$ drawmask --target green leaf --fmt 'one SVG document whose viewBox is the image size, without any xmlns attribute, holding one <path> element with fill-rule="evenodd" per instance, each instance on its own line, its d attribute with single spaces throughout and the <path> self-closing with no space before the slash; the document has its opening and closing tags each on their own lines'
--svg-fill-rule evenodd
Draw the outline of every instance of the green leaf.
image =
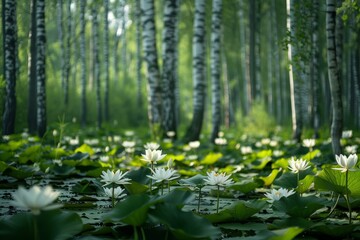
<svg viewBox="0 0 360 240">
<path fill-rule="evenodd" d="M 332 191 L 342 195 L 346 194 L 347 190 L 345 186 L 346 180 L 346 173 L 341 172 L 341 171 L 330 168 L 325 168 L 315 176 L 314 182 L 315 184 L 315 188 L 318 190 Z M 348 188 L 350 191 L 352 197 L 360 197 L 360 171 L 348 171 Z"/>
<path fill-rule="evenodd" d="M 38 239 L 57 240 L 63 240 L 68 239 L 73 237 L 77 234 L 82 230 L 82 222 L 80 217 L 75 213 L 63 212 L 59 210 L 55 210 L 51 211 L 43 211 L 40 215 L 36 216 L 30 213 L 21 213 L 13 216 L 8 219 L 0 221 L 0 239 L 20 239 L 35 240 L 34 226 L 37 226 Z"/>
<path fill-rule="evenodd" d="M 191 212 L 186 212 L 182 211 L 175 206 L 170 204 L 159 205 L 156 208 L 150 212 L 153 221 L 159 222 L 167 226 L 175 237 L 178 239 L 190 240 L 191 239 L 213 239 L 219 237 L 220 233 L 219 229 L 215 227 L 207 220 L 198 216 Z"/>
<path fill-rule="evenodd" d="M 250 180 L 246 180 L 239 182 L 237 182 L 227 188 L 231 189 L 242 192 L 242 193 L 246 194 L 250 192 L 255 190 L 257 188 L 263 185 L 264 184 L 263 180 L 259 179 L 248 179 Z"/>
<path fill-rule="evenodd" d="M 33 172 L 31 171 L 26 171 L 16 168 L 12 166 L 10 166 L 4 170 L 3 175 L 10 176 L 20 180 L 22 180 L 32 176 L 33 174 Z"/>
<path fill-rule="evenodd" d="M 198 174 L 194 176 L 186 179 L 183 179 L 179 180 L 180 183 L 185 185 L 196 186 L 198 187 L 201 186 L 205 185 L 204 180 L 206 177 L 206 176 L 199 174 Z"/>
<path fill-rule="evenodd" d="M 300 180 L 299 183 L 298 189 L 297 189 L 299 193 L 305 193 L 310 187 L 314 180 L 314 176 L 312 175 L 307 175 L 304 179 Z"/>
<path fill-rule="evenodd" d="M 82 145 L 76 149 L 75 148 L 75 152 L 86 153 L 90 154 L 88 155 L 93 155 L 95 152 L 91 147 L 86 144 L 84 144 Z"/>
<path fill-rule="evenodd" d="M 154 205 L 155 201 L 149 196 L 145 194 L 140 194 L 136 195 L 131 195 L 124 200 L 120 202 L 108 213 L 103 216 L 103 219 L 108 221 L 115 222 L 122 222 L 134 226 L 140 226 L 144 223 L 147 218 L 148 212 L 150 206 Z"/>
<path fill-rule="evenodd" d="M 124 185 L 125 189 L 131 194 L 135 194 L 144 193 L 150 188 L 146 185 L 138 182 L 133 181 L 131 182 L 133 183 Z M 127 174 L 126 178 L 128 176 Z"/>
<path fill-rule="evenodd" d="M 34 145 L 25 149 L 19 156 L 19 163 L 23 164 L 27 163 L 27 161 L 37 162 L 41 159 L 42 155 L 42 149 L 41 145 Z"/>
<path fill-rule="evenodd" d="M 200 164 L 207 165 L 211 165 L 215 163 L 223 156 L 222 153 L 216 153 L 210 152 L 212 153 L 207 154 L 204 159 L 200 162 Z"/>
<path fill-rule="evenodd" d="M 255 200 L 257 201 L 238 201 L 234 203 L 228 207 L 218 213 L 217 213 L 210 214 L 202 216 L 209 220 L 213 223 L 227 222 L 234 221 L 243 221 L 257 213 L 264 208 L 267 204 L 265 201 L 259 200 Z"/>
<path fill-rule="evenodd" d="M 0 161 L 0 172 L 4 172 L 8 167 L 8 166 L 9 165 L 4 162 Z"/>
<path fill-rule="evenodd" d="M 283 229 L 270 231 L 269 230 L 265 230 L 261 231 L 254 236 L 248 237 L 241 237 L 237 239 L 239 240 L 291 240 L 293 239 L 299 234 L 303 231 L 303 229 L 298 227 L 291 227 Z"/>
<path fill-rule="evenodd" d="M 258 165 L 253 165 L 252 168 L 257 170 L 261 170 L 265 168 L 266 165 L 270 162 L 271 162 L 271 158 L 269 157 L 265 157 L 264 159 L 263 157 Z"/>
<path fill-rule="evenodd" d="M 196 198 L 195 197 L 193 193 L 187 189 L 183 189 L 177 188 L 168 193 L 168 194 L 160 196 L 159 199 L 160 200 L 170 203 L 177 206 L 181 206 L 182 207 L 183 205 L 192 201 Z"/>
<path fill-rule="evenodd" d="M 277 176 L 279 172 L 279 170 L 277 169 L 273 169 L 271 173 L 270 172 L 269 176 L 265 177 L 260 177 L 261 181 L 262 179 L 264 183 L 264 186 L 269 186 L 273 183 Z"/>
<path fill-rule="evenodd" d="M 297 217 L 307 218 L 311 216 L 315 211 L 325 206 L 326 205 L 326 201 L 315 196 L 301 197 L 297 194 L 295 194 L 288 197 L 283 197 L 279 200 L 274 202 L 273 204 L 273 208 L 279 211 L 280 211 L 284 212 L 290 216 Z"/>
<path fill-rule="evenodd" d="M 341 239 L 345 238 L 352 234 L 355 228 L 360 226 L 358 225 L 360 224 L 348 224 L 342 225 L 334 224 L 327 222 L 326 224 L 324 223 L 320 225 L 318 224 L 311 229 L 327 236 L 331 236 L 332 238 Z"/>
</svg>

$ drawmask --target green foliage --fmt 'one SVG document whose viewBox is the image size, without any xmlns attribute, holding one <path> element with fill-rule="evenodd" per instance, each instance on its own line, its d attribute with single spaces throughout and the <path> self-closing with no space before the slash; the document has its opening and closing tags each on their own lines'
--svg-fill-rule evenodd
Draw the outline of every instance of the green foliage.
<svg viewBox="0 0 360 240">
<path fill-rule="evenodd" d="M 15 215 L 8 219 L 0 221 L 0 239 L 23 239 L 36 240 L 40 239 L 57 240 L 63 240 L 68 239 L 73 237 L 82 230 L 82 222 L 79 216 L 75 213 L 71 213 L 63 212 L 59 210 L 52 211 L 48 211 L 42 212 L 37 216 L 30 213 L 23 213 Z"/>
<path fill-rule="evenodd" d="M 242 132 L 246 134 L 248 134 L 252 136 L 267 136 L 271 133 L 275 131 L 275 121 L 267 112 L 264 105 L 259 103 L 253 105 L 250 112 L 248 116 L 246 116 L 242 122 L 241 122 L 239 127 Z"/>
</svg>

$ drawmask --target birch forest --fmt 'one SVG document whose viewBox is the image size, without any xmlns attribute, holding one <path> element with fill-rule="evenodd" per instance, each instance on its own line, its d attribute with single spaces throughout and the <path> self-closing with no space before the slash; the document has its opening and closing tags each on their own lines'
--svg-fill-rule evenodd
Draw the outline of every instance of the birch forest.
<svg viewBox="0 0 360 240">
<path fill-rule="evenodd" d="M 0 209 L 0 239 L 24 239 L 21 234 L 31 235 L 35 239 L 106 239 L 260 239 L 318 239 L 319 235 L 328 234 L 329 239 L 360 239 L 359 223 L 360 195 L 358 154 L 360 142 L 360 0 L 32 0 L 2 0 L 1 6 L 0 85 L 0 196 L 6 207 L 20 206 L 30 210 L 9 213 Z M 53 203 L 60 193 L 67 197 L 57 200 L 63 207 L 27 204 L 26 196 L 39 194 Z M 16 230 L 28 217 L 34 223 L 21 233 Z M 59 193 L 58 179 L 64 179 L 67 189 Z M 310 210 L 304 213 L 301 209 L 290 209 L 294 204 Z M 54 191 L 45 179 L 54 179 Z M 101 218 L 90 217 L 98 210 Z M 65 234 L 61 234 L 53 226 L 59 226 Z M 182 224 L 181 219 L 188 221 L 189 226 Z M 193 232 L 193 226 L 198 226 L 198 233 Z M 339 231 L 329 231 L 335 225 Z"/>
</svg>

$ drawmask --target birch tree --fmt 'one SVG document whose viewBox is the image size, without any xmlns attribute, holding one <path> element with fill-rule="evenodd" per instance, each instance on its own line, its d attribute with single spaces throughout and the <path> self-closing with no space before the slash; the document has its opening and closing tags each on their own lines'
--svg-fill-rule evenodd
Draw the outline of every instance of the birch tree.
<svg viewBox="0 0 360 240">
<path fill-rule="evenodd" d="M 104 71 L 105 77 L 104 75 L 105 80 L 104 93 L 104 119 L 105 121 L 109 121 L 110 117 L 109 116 L 109 22 L 108 18 L 109 8 L 109 0 L 104 0 Z"/>
<path fill-rule="evenodd" d="M 86 89 L 86 51 L 85 44 L 86 46 L 85 33 L 85 29 L 86 25 L 85 16 L 86 0 L 81 0 L 80 5 L 80 48 L 81 70 L 81 126 L 85 128 L 87 121 L 87 108 Z"/>
<path fill-rule="evenodd" d="M 341 94 L 341 86 L 339 73 L 339 69 L 337 60 L 336 43 L 336 4 L 335 0 L 326 0 L 326 25 L 327 47 L 327 52 L 328 74 L 329 79 L 331 96 L 332 104 L 332 118 L 331 131 L 332 145 L 333 153 L 338 155 L 341 154 L 341 149 L 340 140 L 342 135 L 343 115 L 343 110 Z"/>
<path fill-rule="evenodd" d="M 98 18 L 97 6 L 93 4 L 92 7 L 92 27 L 93 49 L 92 48 L 93 54 L 93 78 L 95 83 L 96 95 L 96 99 L 97 121 L 97 127 L 100 128 L 102 127 L 102 115 L 101 94 L 100 73 L 99 53 L 98 40 L 99 39 Z"/>
<path fill-rule="evenodd" d="M 148 117 L 153 138 L 159 136 L 162 120 L 161 116 L 162 112 L 162 103 L 161 101 L 162 95 L 160 79 L 160 73 L 159 69 L 157 52 L 156 41 L 155 11 L 154 6 L 154 0 L 141 0 L 141 16 L 142 26 L 143 48 L 145 62 L 147 63 L 148 92 Z"/>
<path fill-rule="evenodd" d="M 30 134 L 35 134 L 37 129 L 37 88 L 36 65 L 36 54 L 37 50 L 36 39 L 36 10 L 37 6 L 36 0 L 31 0 L 30 5 L 31 16 L 29 36 L 30 42 L 29 40 L 28 63 L 28 113 L 27 117 L 28 125 L 28 129 Z"/>
<path fill-rule="evenodd" d="M 65 56 L 65 60 L 64 79 L 64 102 L 65 106 L 67 106 L 69 102 L 69 84 L 71 65 L 71 34 L 72 24 L 71 5 L 71 0 L 69 0 L 65 3 L 67 3 L 66 7 L 67 17 L 67 22 L 66 20 L 67 26 L 66 44 L 66 48 L 64 49 L 65 53 L 64 58 Z"/>
<path fill-rule="evenodd" d="M 141 109 L 143 104 L 141 87 L 142 85 L 142 77 L 141 72 L 142 64 L 141 43 L 141 17 L 140 0 L 135 0 L 135 14 L 136 34 L 136 64 L 137 94 L 137 103 L 140 109 Z"/>
<path fill-rule="evenodd" d="M 185 137 L 185 141 L 193 141 L 199 139 L 202 127 L 204 115 L 205 107 L 206 90 L 205 71 L 205 4 L 205 0 L 199 0 L 195 2 L 195 7 L 194 26 L 192 43 L 193 65 L 193 90 L 194 88 L 193 97 L 193 115 L 191 123 L 187 130 Z"/>
<path fill-rule="evenodd" d="M 37 19 L 36 24 L 37 28 L 36 33 L 36 42 L 37 46 L 36 63 L 37 88 L 37 126 L 38 134 L 41 138 L 45 134 L 47 125 L 46 110 L 46 76 L 45 72 L 46 68 L 46 55 L 45 51 L 46 47 L 45 11 L 45 0 L 37 0 L 36 19 Z"/>
<path fill-rule="evenodd" d="M 3 135 L 13 134 L 15 130 L 16 104 L 16 81 L 17 75 L 16 71 L 17 51 L 17 33 L 16 10 L 16 0 L 3 0 L 2 10 L 3 20 L 3 38 L 4 60 L 4 76 L 6 84 L 5 99 L 5 103 L 3 117 Z"/>
<path fill-rule="evenodd" d="M 179 5 L 179 0 L 164 0 L 164 18 L 163 41 L 163 46 L 162 50 L 163 58 L 162 88 L 163 100 L 163 116 L 163 127 L 165 132 L 172 131 L 177 132 L 176 113 L 175 83 L 176 73 L 175 57 L 176 51 L 177 46 L 175 37 L 178 11 Z"/>
<path fill-rule="evenodd" d="M 214 142 L 215 138 L 217 138 L 220 130 L 221 122 L 221 89 L 220 85 L 221 67 L 221 42 L 222 6 L 222 0 L 213 0 L 212 7 L 212 21 L 211 30 L 212 28 L 211 37 L 211 75 L 212 97 L 212 123 L 211 142 Z"/>
</svg>

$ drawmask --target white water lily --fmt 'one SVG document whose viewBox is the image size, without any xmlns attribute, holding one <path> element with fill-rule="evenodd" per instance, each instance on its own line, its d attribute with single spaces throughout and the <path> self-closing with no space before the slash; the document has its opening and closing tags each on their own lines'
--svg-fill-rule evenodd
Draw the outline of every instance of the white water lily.
<svg viewBox="0 0 360 240">
<path fill-rule="evenodd" d="M 144 146 L 145 149 L 153 150 L 157 150 L 160 146 L 158 143 L 152 142 L 148 142 L 150 143 L 146 143 Z"/>
<path fill-rule="evenodd" d="M 314 147 L 316 142 L 315 143 L 315 139 L 304 139 L 303 141 L 303 145 L 306 147 L 310 148 Z"/>
<path fill-rule="evenodd" d="M 168 131 L 166 134 L 167 136 L 171 138 L 175 136 L 176 135 L 175 131 Z"/>
<path fill-rule="evenodd" d="M 302 159 L 298 159 L 296 160 L 292 157 L 293 158 L 289 161 L 289 165 L 288 168 L 294 173 L 299 173 L 297 172 L 305 170 L 309 168 L 310 168 L 309 163 L 308 161 Z"/>
<path fill-rule="evenodd" d="M 160 168 L 155 168 L 155 170 L 150 170 L 152 171 L 152 175 L 147 175 L 148 177 L 152 179 L 156 182 L 170 181 L 175 179 L 179 177 L 180 176 L 176 175 L 177 171 L 169 168 L 170 169 Z"/>
<path fill-rule="evenodd" d="M 129 172 L 122 173 L 122 171 L 118 170 L 115 172 L 114 172 L 110 170 L 105 171 L 107 172 L 103 171 L 101 176 L 102 178 L 101 182 L 105 182 L 106 183 L 102 186 L 106 186 L 110 184 L 119 184 L 117 185 L 124 184 L 130 184 L 131 179 L 127 178 L 124 178 L 124 176 Z"/>
<path fill-rule="evenodd" d="M 270 203 L 272 203 L 279 200 L 283 197 L 288 197 L 294 194 L 295 192 L 294 190 L 290 190 L 282 188 L 281 188 L 277 190 L 276 189 L 272 189 L 271 192 L 267 193 L 265 193 L 265 197 L 269 198 L 268 199 L 267 201 Z"/>
<path fill-rule="evenodd" d="M 126 148 L 133 148 L 134 147 L 136 143 L 133 141 L 124 141 L 122 144 L 123 147 Z"/>
<path fill-rule="evenodd" d="M 207 176 L 208 174 L 207 178 L 204 179 L 205 183 L 207 183 L 208 185 L 212 185 L 223 186 L 234 184 L 233 183 L 232 179 L 228 179 L 230 178 L 230 175 L 226 175 L 225 173 L 218 173 L 214 171 L 213 171 L 209 173 L 208 171 Z"/>
<path fill-rule="evenodd" d="M 222 138 L 218 137 L 220 138 L 215 138 L 214 142 L 215 142 L 216 145 L 226 145 L 227 143 L 227 139 L 226 138 Z"/>
<path fill-rule="evenodd" d="M 142 154 L 143 158 L 141 159 L 152 164 L 156 163 L 161 160 L 166 156 L 166 154 L 162 154 L 162 150 L 156 150 L 146 149 L 145 152 L 145 154 Z"/>
<path fill-rule="evenodd" d="M 104 188 L 104 191 L 107 196 L 111 198 L 114 197 L 116 199 L 120 199 L 126 196 L 126 195 L 127 194 L 123 193 L 125 189 L 124 189 L 119 186 L 115 188 L 114 189 L 114 196 L 112 195 L 113 193 L 113 189 L 111 188 Z"/>
<path fill-rule="evenodd" d="M 355 171 L 356 170 L 352 168 L 355 167 L 355 166 L 357 162 L 358 158 L 356 154 L 352 154 L 347 157 L 347 156 L 341 154 L 335 156 L 336 158 L 337 163 L 342 167 L 340 168 L 332 168 L 336 170 L 340 170 L 343 172 L 351 171 Z"/>
<path fill-rule="evenodd" d="M 62 204 L 52 204 L 59 196 L 60 192 L 54 191 L 51 186 L 47 186 L 42 188 L 36 185 L 31 188 L 27 191 L 24 187 L 20 186 L 17 191 L 12 194 L 14 201 L 11 201 L 15 206 L 30 209 L 34 215 L 39 215 L 42 210 L 51 210 L 56 209 L 62 207 Z"/>
<path fill-rule="evenodd" d="M 199 148 L 200 144 L 200 141 L 191 141 L 187 144 L 191 147 L 190 148 L 194 149 Z"/>
</svg>

